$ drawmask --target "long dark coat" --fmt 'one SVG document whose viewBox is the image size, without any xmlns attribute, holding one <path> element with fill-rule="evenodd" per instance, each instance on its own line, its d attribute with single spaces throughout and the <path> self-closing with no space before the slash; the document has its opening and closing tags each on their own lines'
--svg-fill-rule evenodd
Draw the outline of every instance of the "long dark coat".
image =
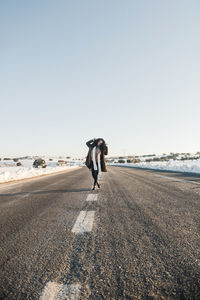
<svg viewBox="0 0 200 300">
<path fill-rule="evenodd" d="M 106 145 L 106 149 L 103 151 L 101 151 L 100 156 L 101 170 L 102 172 L 106 172 L 108 171 L 106 163 L 105 156 L 106 155 L 108 154 L 108 149 Z M 91 142 L 94 142 L 94 140 L 89 140 L 86 144 L 89 148 L 85 163 L 88 168 L 91 169 L 91 151 L 92 149 Z"/>
</svg>

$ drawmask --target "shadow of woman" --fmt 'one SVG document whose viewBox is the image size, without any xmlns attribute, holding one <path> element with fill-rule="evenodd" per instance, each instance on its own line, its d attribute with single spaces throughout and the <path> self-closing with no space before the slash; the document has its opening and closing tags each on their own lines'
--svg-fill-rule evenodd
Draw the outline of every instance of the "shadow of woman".
<svg viewBox="0 0 200 300">
<path fill-rule="evenodd" d="M 12 193 L 4 194 L 0 194 L 0 196 L 8 197 L 12 196 L 25 195 L 30 195 L 45 194 L 56 193 L 54 194 L 59 193 L 65 193 L 82 192 L 87 192 L 92 190 L 89 188 L 84 188 L 82 189 L 68 189 L 52 190 L 41 191 L 31 192 Z"/>
</svg>

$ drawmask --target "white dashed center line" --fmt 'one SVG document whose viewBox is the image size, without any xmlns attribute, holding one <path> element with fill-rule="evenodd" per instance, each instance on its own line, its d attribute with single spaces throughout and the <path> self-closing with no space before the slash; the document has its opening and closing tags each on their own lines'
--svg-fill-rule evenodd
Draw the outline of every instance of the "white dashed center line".
<svg viewBox="0 0 200 300">
<path fill-rule="evenodd" d="M 67 300 L 65 299 L 73 300 L 71 299 L 76 300 L 80 299 L 81 285 L 79 284 L 59 284 L 55 282 L 48 282 L 44 288 L 40 296 L 39 300 Z M 81 211 L 72 229 L 72 232 L 77 234 L 81 234 L 87 232 L 91 232 L 92 230 L 95 215 L 95 211 Z M 88 194 L 86 201 L 97 201 L 98 194 Z M 102 177 L 100 175 L 99 177 L 99 181 L 102 181 Z"/>
<path fill-rule="evenodd" d="M 86 201 L 97 201 L 97 198 L 98 194 L 89 194 L 86 199 Z"/>
<path fill-rule="evenodd" d="M 71 285 L 63 284 L 59 284 L 55 282 L 48 282 L 44 288 L 39 299 L 40 300 L 62 300 L 71 299 L 76 300 L 80 299 L 80 297 L 81 285 L 77 284 L 69 284 Z"/>
<path fill-rule="evenodd" d="M 72 232 L 79 234 L 81 234 L 85 232 L 89 232 L 92 231 L 93 222 L 94 222 L 95 211 L 81 211 L 72 229 Z"/>
</svg>

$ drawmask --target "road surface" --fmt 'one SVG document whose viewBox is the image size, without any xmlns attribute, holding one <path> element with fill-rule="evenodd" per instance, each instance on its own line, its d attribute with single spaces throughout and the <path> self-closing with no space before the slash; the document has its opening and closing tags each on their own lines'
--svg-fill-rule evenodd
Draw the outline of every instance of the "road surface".
<svg viewBox="0 0 200 300">
<path fill-rule="evenodd" d="M 91 190 L 93 180 L 90 171 L 85 167 L 65 173 L 45 177 L 0 188 L 0 232 L 1 236 L 0 251 L 0 299 L 16 300 L 21 299 L 123 299 L 200 299 L 200 226 L 199 222 L 200 202 L 200 177 L 192 177 L 176 173 L 152 171 L 121 167 L 109 166 L 107 173 L 102 173 L 101 188 L 94 191 Z"/>
</svg>

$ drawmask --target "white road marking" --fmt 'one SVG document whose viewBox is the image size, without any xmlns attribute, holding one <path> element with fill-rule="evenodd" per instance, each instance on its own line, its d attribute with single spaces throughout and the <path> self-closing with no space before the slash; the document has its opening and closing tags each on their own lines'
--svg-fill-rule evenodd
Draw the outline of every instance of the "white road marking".
<svg viewBox="0 0 200 300">
<path fill-rule="evenodd" d="M 187 182 L 195 184 L 200 185 L 200 183 L 189 180 L 186 180 L 172 177 L 161 175 L 155 175 L 153 176 L 160 177 L 168 179 L 179 182 L 183 182 L 183 183 Z"/>
<path fill-rule="evenodd" d="M 43 290 L 39 299 L 40 300 L 68 300 L 66 299 L 72 300 L 76 300 L 80 299 L 80 297 L 81 285 L 77 284 L 69 284 L 71 285 L 63 284 L 59 284 L 55 282 L 48 282 Z"/>
<path fill-rule="evenodd" d="M 95 211 L 81 211 L 72 229 L 72 232 L 79 234 L 81 234 L 85 232 L 90 232 L 92 229 L 93 223 L 94 221 Z"/>
<path fill-rule="evenodd" d="M 97 201 L 97 198 L 98 194 L 88 194 L 87 199 L 86 197 L 86 201 Z"/>
</svg>

